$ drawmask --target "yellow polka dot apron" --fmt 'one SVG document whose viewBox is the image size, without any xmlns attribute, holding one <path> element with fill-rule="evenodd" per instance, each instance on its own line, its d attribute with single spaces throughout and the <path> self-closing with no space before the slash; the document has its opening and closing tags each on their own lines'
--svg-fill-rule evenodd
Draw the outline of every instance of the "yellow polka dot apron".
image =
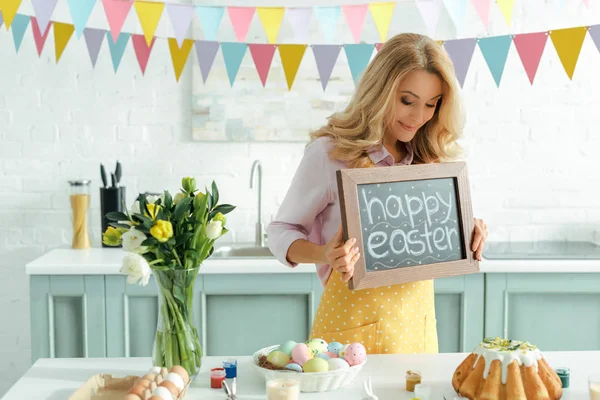
<svg viewBox="0 0 600 400">
<path fill-rule="evenodd" d="M 333 270 L 325 288 L 313 323 L 310 339 L 320 338 L 328 342 L 335 341 L 345 344 L 356 342 L 361 342 L 370 354 L 403 353 L 438 353 L 438 342 L 434 302 L 434 290 L 433 281 L 429 280 L 362 290 L 349 290 L 347 282 L 342 282 L 340 273 Z"/>
</svg>

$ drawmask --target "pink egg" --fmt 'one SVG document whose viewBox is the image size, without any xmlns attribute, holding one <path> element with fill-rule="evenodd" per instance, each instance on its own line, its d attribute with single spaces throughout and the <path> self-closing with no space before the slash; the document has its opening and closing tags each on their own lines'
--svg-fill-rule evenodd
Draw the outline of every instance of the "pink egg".
<svg viewBox="0 0 600 400">
<path fill-rule="evenodd" d="M 339 358 L 338 354 L 337 354 L 333 352 L 326 352 L 323 354 L 327 354 L 330 358 Z"/>
<path fill-rule="evenodd" d="M 358 342 L 353 342 L 355 343 L 350 344 L 346 350 L 344 358 L 350 366 L 358 365 L 365 361 L 367 357 L 366 349 L 362 344 Z"/>
<path fill-rule="evenodd" d="M 304 343 L 298 343 L 293 347 L 292 352 L 292 359 L 298 364 L 302 366 L 305 362 L 313 358 L 313 353 L 309 347 Z"/>
</svg>

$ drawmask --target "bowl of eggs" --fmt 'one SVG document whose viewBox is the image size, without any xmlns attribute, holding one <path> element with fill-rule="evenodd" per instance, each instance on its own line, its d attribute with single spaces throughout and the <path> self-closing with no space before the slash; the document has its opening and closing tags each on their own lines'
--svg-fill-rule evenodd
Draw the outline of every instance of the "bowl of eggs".
<svg viewBox="0 0 600 400">
<path fill-rule="evenodd" d="M 186 395 L 190 380 L 187 372 L 182 366 L 174 366 L 169 370 L 159 367 L 153 367 L 144 376 L 137 380 L 124 397 L 124 400 L 176 400 L 183 399 Z"/>
<path fill-rule="evenodd" d="M 352 381 L 368 360 L 365 346 L 358 342 L 343 344 L 336 342 L 328 343 L 321 339 L 311 339 L 303 343 L 299 343 L 289 340 L 281 344 L 260 349 L 253 356 L 253 366 L 267 379 L 290 377 L 291 373 L 295 379 L 300 380 L 300 391 L 305 392 L 321 392 L 335 390 L 344 386 Z"/>
</svg>

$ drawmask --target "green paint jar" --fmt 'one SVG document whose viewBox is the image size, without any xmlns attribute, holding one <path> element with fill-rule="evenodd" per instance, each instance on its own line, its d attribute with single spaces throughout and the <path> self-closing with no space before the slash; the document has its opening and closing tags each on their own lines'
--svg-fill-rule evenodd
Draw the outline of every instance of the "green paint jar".
<svg viewBox="0 0 600 400">
<path fill-rule="evenodd" d="M 570 383 L 570 369 L 565 367 L 560 367 L 555 369 L 555 371 L 559 377 L 561 381 L 562 385 L 562 388 L 568 388 Z"/>
</svg>

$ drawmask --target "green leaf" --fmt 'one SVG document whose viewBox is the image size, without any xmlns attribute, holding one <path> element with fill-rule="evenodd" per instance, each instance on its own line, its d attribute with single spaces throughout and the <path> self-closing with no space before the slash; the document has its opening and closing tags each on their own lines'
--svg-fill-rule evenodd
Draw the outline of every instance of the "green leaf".
<svg viewBox="0 0 600 400">
<path fill-rule="evenodd" d="M 153 221 L 149 218 L 143 215 L 139 214 L 133 214 L 132 217 L 136 222 L 138 222 L 142 223 L 151 227 L 153 225 Z"/>
<path fill-rule="evenodd" d="M 119 211 L 112 211 L 107 213 L 106 214 L 106 219 L 110 220 L 111 221 L 129 221 L 129 217 L 126 214 Z"/>
<path fill-rule="evenodd" d="M 164 205 L 166 209 L 171 210 L 173 201 L 171 196 L 167 189 L 164 192 L 164 196 L 165 202 L 164 200 Z"/>
<path fill-rule="evenodd" d="M 214 180 L 212 183 L 212 189 L 213 203 L 214 205 L 218 204 L 219 196 L 219 192 L 216 184 Z"/>
<path fill-rule="evenodd" d="M 213 201 L 212 196 L 209 190 L 205 186 L 205 190 L 207 201 L 207 206 L 208 210 L 211 210 L 213 206 Z"/>
<path fill-rule="evenodd" d="M 178 202 L 173 213 L 173 219 L 178 220 L 187 212 L 189 212 L 190 205 L 193 201 L 193 197 L 185 197 Z"/>
<path fill-rule="evenodd" d="M 150 230 L 148 227 L 142 224 L 143 225 L 136 225 L 135 228 L 138 231 L 147 234 L 149 234 Z"/>
<path fill-rule="evenodd" d="M 156 238 L 152 237 L 150 237 L 146 239 L 141 243 L 141 246 L 151 246 L 158 245 L 159 243 L 159 242 Z"/>
<path fill-rule="evenodd" d="M 178 246 L 183 244 L 190 238 L 195 234 L 192 232 L 185 232 L 177 236 L 175 245 Z"/>
<path fill-rule="evenodd" d="M 172 246 L 174 246 L 176 244 L 176 240 L 175 237 L 171 237 L 166 243 Z"/>
<path fill-rule="evenodd" d="M 208 220 L 210 221 L 218 212 L 220 212 L 224 215 L 227 214 L 236 208 L 237 207 L 232 205 L 226 204 L 222 204 L 218 206 L 209 214 L 209 216 Z"/>
<path fill-rule="evenodd" d="M 128 230 L 132 227 L 130 225 L 118 223 L 110 223 L 108 224 L 116 228 L 123 228 Z"/>
</svg>

